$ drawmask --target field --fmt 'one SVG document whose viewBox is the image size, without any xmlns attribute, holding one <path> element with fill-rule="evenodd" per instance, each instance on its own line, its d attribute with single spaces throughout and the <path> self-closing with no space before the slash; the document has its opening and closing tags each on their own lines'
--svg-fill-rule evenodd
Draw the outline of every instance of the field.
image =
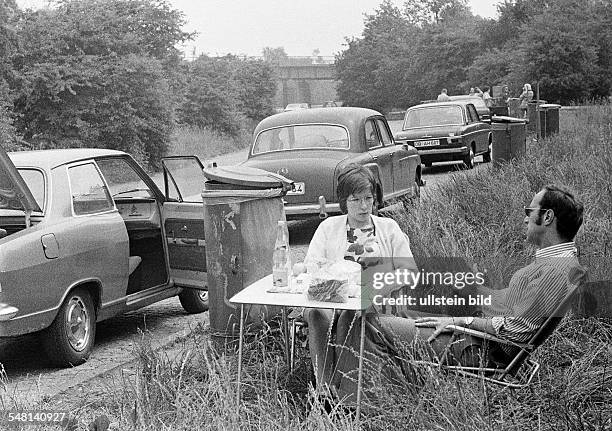
<svg viewBox="0 0 612 431">
<path fill-rule="evenodd" d="M 393 215 L 411 238 L 413 253 L 418 256 L 461 256 L 469 263 L 490 268 L 492 276 L 505 284 L 514 271 L 528 262 L 533 251 L 525 245 L 522 208 L 544 184 L 561 183 L 573 189 L 585 205 L 585 222 L 577 238 L 581 261 L 589 267 L 591 280 L 612 280 L 612 250 L 610 244 L 612 221 L 612 108 L 609 104 L 562 112 L 560 134 L 537 142 L 529 141 L 527 157 L 503 166 L 460 172 L 434 193 L 428 193 L 417 209 Z M 170 351 L 153 351 L 145 335 L 136 352 L 137 369 L 134 376 L 107 385 L 104 391 L 83 395 L 77 406 L 71 406 L 81 419 L 81 427 L 103 414 L 110 419 L 112 429 L 167 430 L 222 429 L 260 430 L 353 429 L 350 415 L 340 406 L 330 414 L 326 414 L 313 394 L 311 368 L 305 349 L 301 348 L 296 370 L 291 374 L 283 360 L 279 324 L 272 322 L 265 330 L 248 336 L 243 369 L 243 404 L 236 404 L 236 355 L 213 345 L 206 328 L 199 328 Z M 435 369 L 423 370 L 421 386 L 376 386 L 379 402 L 367 405 L 363 428 L 369 430 L 405 429 L 410 430 L 612 430 L 612 324 L 601 319 L 581 319 L 570 316 L 534 355 L 542 365 L 539 377 L 530 389 L 510 391 L 478 381 L 452 376 Z"/>
</svg>

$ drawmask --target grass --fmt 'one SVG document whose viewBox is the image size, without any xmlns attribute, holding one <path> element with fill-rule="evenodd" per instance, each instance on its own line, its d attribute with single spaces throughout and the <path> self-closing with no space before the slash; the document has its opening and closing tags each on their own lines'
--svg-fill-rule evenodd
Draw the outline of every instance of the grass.
<svg viewBox="0 0 612 431">
<path fill-rule="evenodd" d="M 196 155 L 203 161 L 216 156 L 233 152 L 246 148 L 250 145 L 252 138 L 252 131 L 256 125 L 247 120 L 244 126 L 236 136 L 223 135 L 207 128 L 203 128 L 188 126 L 180 126 L 176 127 L 172 134 L 168 152 L 169 155 Z"/>
<path fill-rule="evenodd" d="M 525 243 L 522 208 L 543 185 L 551 182 L 564 184 L 575 190 L 586 206 L 585 222 L 577 238 L 582 262 L 590 266 L 591 279 L 608 280 L 612 278 L 610 241 L 612 205 L 612 106 L 598 105 L 562 114 L 561 133 L 537 143 L 530 142 L 527 157 L 497 168 L 489 166 L 474 171 L 457 173 L 434 193 L 424 197 L 416 211 L 397 213 L 395 217 L 409 234 L 415 256 L 459 256 L 490 269 L 490 274 L 505 283 L 516 269 L 526 264 L 532 251 Z M 220 429 L 225 430 L 353 430 L 349 415 L 340 409 L 330 416 L 323 411 L 312 390 L 312 371 L 304 348 L 296 370 L 291 374 L 283 361 L 278 325 L 272 322 L 265 330 L 249 335 L 245 348 L 243 374 L 243 403 L 237 405 L 235 383 L 237 366 L 235 352 L 214 344 L 205 328 L 199 329 L 173 349 L 177 354 L 153 350 L 147 338 L 137 347 L 135 373 L 92 395 L 82 398 L 70 408 L 78 412 L 81 428 L 103 414 L 110 418 L 112 430 L 168 430 Z M 612 324 L 601 319 L 566 318 L 557 330 L 534 355 L 542 365 L 539 377 L 530 389 L 510 391 L 474 380 L 456 377 L 434 369 L 423 371 L 423 385 L 417 388 L 377 386 L 383 401 L 368 407 L 362 428 L 368 430 L 406 429 L 411 430 L 612 430 Z M 205 142 L 216 142 L 210 134 Z M 195 143 L 206 140 L 194 138 Z"/>
</svg>

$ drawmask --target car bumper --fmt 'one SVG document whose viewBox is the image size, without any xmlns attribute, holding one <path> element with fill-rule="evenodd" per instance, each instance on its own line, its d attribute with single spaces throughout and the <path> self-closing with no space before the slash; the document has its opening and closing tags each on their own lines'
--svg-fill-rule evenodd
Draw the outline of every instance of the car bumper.
<svg viewBox="0 0 612 431">
<path fill-rule="evenodd" d="M 449 161 L 462 160 L 469 152 L 469 148 L 466 146 L 459 147 L 445 148 L 423 149 L 419 149 L 418 152 L 422 163 L 436 162 Z"/>
<path fill-rule="evenodd" d="M 316 216 L 321 214 L 321 207 L 319 203 L 315 204 L 307 204 L 293 205 L 285 204 L 285 214 L 288 219 L 297 219 L 306 218 L 312 216 Z M 330 214 L 337 214 L 341 213 L 339 205 L 340 204 L 334 203 L 330 204 L 325 204 L 325 213 L 329 215 Z"/>
</svg>

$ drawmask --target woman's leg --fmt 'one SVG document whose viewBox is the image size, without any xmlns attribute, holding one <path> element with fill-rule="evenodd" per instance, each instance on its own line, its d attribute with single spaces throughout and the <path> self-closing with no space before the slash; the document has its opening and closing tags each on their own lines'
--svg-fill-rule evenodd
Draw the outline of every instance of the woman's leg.
<svg viewBox="0 0 612 431">
<path fill-rule="evenodd" d="M 326 385 L 330 387 L 332 376 L 333 368 L 335 364 L 335 355 L 334 348 L 330 346 L 330 341 L 333 345 L 335 338 L 335 332 L 333 327 L 334 319 L 334 314 L 332 310 L 320 309 L 306 309 L 304 315 L 308 325 L 309 350 L 316 378 L 317 389 L 322 390 Z"/>
</svg>

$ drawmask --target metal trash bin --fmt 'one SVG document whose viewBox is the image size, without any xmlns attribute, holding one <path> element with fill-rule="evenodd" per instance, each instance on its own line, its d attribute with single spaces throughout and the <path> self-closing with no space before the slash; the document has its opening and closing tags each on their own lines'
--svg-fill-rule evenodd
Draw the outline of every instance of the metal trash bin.
<svg viewBox="0 0 612 431">
<path fill-rule="evenodd" d="M 207 178 L 202 193 L 204 213 L 209 295 L 209 312 L 211 336 L 224 338 L 237 336 L 239 330 L 240 308 L 230 303 L 229 299 L 244 288 L 272 272 L 272 257 L 276 236 L 276 228 L 278 220 L 286 220 L 282 198 L 292 186 L 292 182 L 282 176 L 259 169 L 236 166 L 204 168 L 204 174 Z M 255 323 L 263 314 L 263 318 L 270 317 L 277 310 L 270 310 L 264 306 L 251 306 L 247 319 Z"/>
<path fill-rule="evenodd" d="M 492 118 L 491 128 L 492 132 L 492 161 L 494 165 L 509 161 L 524 155 L 526 151 L 526 120 L 520 118 L 500 116 L 496 116 Z"/>
<path fill-rule="evenodd" d="M 540 137 L 544 138 L 559 132 L 559 112 L 561 105 L 555 104 L 543 104 L 539 105 L 540 119 L 540 125 L 539 123 L 540 131 Z"/>
<path fill-rule="evenodd" d="M 544 100 L 535 100 L 528 102 L 527 111 L 527 118 L 529 121 L 527 125 L 527 130 L 532 132 L 536 132 L 538 121 L 538 115 L 537 106 L 548 103 Z"/>
</svg>

